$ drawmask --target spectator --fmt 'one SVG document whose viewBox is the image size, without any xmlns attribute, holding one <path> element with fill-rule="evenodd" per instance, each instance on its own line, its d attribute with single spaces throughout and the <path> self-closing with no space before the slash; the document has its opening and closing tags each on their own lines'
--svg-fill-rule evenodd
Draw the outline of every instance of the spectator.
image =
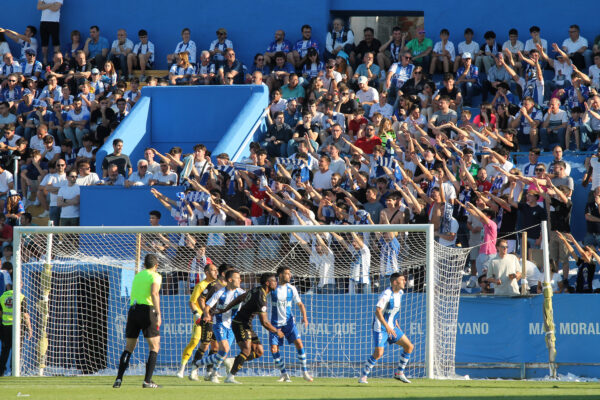
<svg viewBox="0 0 600 400">
<path fill-rule="evenodd" d="M 390 96 L 390 102 L 396 98 L 397 94 L 397 90 L 403 86 L 405 82 L 409 80 L 412 76 L 415 65 L 412 64 L 412 57 L 411 52 L 407 51 L 402 55 L 402 61 L 393 64 L 387 72 L 385 85 L 384 87 Z"/>
<path fill-rule="evenodd" d="M 67 177 L 65 173 L 66 167 L 66 162 L 60 159 L 55 163 L 49 163 L 49 169 L 50 173 L 44 178 L 40 184 L 40 190 L 38 190 L 38 198 L 44 206 L 45 211 L 38 217 L 43 218 L 49 218 L 54 224 L 54 226 L 59 226 L 61 212 L 61 208 L 57 203 L 57 195 L 60 187 L 67 184 Z M 50 194 L 49 211 L 45 210 L 46 200 L 46 194 Z M 55 167 L 55 173 L 50 172 L 54 169 L 53 164 Z"/>
<path fill-rule="evenodd" d="M 138 33 L 139 42 L 134 46 L 132 52 L 127 55 L 127 67 L 129 80 L 133 79 L 133 72 L 134 68 L 139 68 L 141 72 L 140 81 L 145 82 L 146 78 L 146 69 L 153 69 L 155 54 L 154 44 L 148 40 L 148 34 L 145 29 L 141 29 Z"/>
<path fill-rule="evenodd" d="M 169 73 L 169 85 L 183 85 L 191 83 L 191 78 L 194 73 L 194 68 L 192 64 L 189 59 L 189 54 L 186 52 L 176 54 L 175 63 L 171 67 Z"/>
<path fill-rule="evenodd" d="M 12 54 L 9 52 L 7 52 L 2 55 L 3 62 L 0 66 L 0 83 L 5 83 L 4 81 L 12 74 L 17 74 L 21 73 L 21 65 L 18 61 L 14 60 Z"/>
<path fill-rule="evenodd" d="M 94 25 L 90 27 L 90 36 L 85 42 L 83 50 L 86 56 L 91 62 L 95 66 L 98 68 L 102 68 L 107 58 L 109 51 L 109 43 L 107 39 L 100 36 L 100 30 L 98 26 Z"/>
<path fill-rule="evenodd" d="M 538 129 L 542 121 L 542 113 L 535 107 L 535 103 L 532 97 L 527 97 L 523 99 L 522 106 L 517 114 L 511 123 L 511 127 L 518 130 L 518 139 L 520 144 L 525 145 L 531 145 L 531 147 L 537 147 L 539 138 L 538 134 L 539 130 Z"/>
<path fill-rule="evenodd" d="M 81 159 L 76 165 L 77 170 L 79 174 L 76 182 L 80 186 L 89 186 L 99 184 L 100 180 L 97 174 L 91 171 L 91 166 L 90 162 L 86 159 Z"/>
<path fill-rule="evenodd" d="M 58 191 L 57 204 L 61 209 L 60 226 L 79 226 L 80 187 L 76 182 L 78 176 L 76 171 L 70 171 L 67 177 L 67 185 L 63 185 Z"/>
<path fill-rule="evenodd" d="M 506 69 L 504 64 L 501 59 L 502 55 L 498 56 L 494 57 L 495 65 L 490 68 L 482 85 L 482 101 L 487 101 L 489 92 L 490 93 L 495 96 L 492 104 L 502 103 L 503 104 L 515 103 L 514 95 L 509 98 L 508 94 L 510 89 L 509 85 L 511 82 L 511 76 Z M 497 95 L 499 88 L 503 88 L 504 91 Z M 507 86 L 502 85 L 503 83 Z"/>
<path fill-rule="evenodd" d="M 32 49 L 28 49 L 25 51 L 26 59 L 21 65 L 21 70 L 22 78 L 29 78 L 34 77 L 37 79 L 41 79 L 42 68 L 42 64 L 36 58 L 36 51 Z"/>
<path fill-rule="evenodd" d="M 526 41 L 524 48 L 524 54 L 528 57 L 531 50 L 537 49 L 537 45 L 540 45 L 546 54 L 548 50 L 547 40 L 540 38 L 540 28 L 537 26 L 531 26 L 529 30 L 531 38 Z"/>
<path fill-rule="evenodd" d="M 521 64 L 517 62 L 519 61 L 518 53 L 524 51 L 524 46 L 522 42 L 518 40 L 518 32 L 516 28 L 511 28 L 508 33 L 509 39 L 503 43 L 502 48 L 503 52 L 505 53 L 506 57 L 512 57 L 512 61 L 516 63 L 516 71 L 519 75 L 521 72 Z M 510 51 L 510 55 L 508 54 Z"/>
<path fill-rule="evenodd" d="M 225 28 L 220 28 L 216 31 L 217 39 L 212 41 L 209 48 L 209 52 L 212 59 L 217 69 L 221 67 L 225 62 L 226 58 L 225 53 L 227 49 L 233 49 L 233 44 L 231 40 L 227 39 L 227 32 Z"/>
<path fill-rule="evenodd" d="M 565 135 L 568 122 L 568 117 L 566 111 L 560 109 L 560 101 L 556 98 L 552 98 L 549 103 L 549 107 L 541 125 L 540 134 L 544 151 L 550 151 L 550 145 L 555 143 L 564 148 L 565 142 Z"/>
<path fill-rule="evenodd" d="M 181 33 L 182 41 L 177 44 L 173 53 L 167 55 L 167 63 L 170 65 L 176 63 L 176 59 L 179 54 L 184 52 L 188 52 L 188 59 L 190 64 L 196 64 L 196 46 L 195 42 L 191 40 L 191 32 L 189 28 L 184 28 Z"/>
<path fill-rule="evenodd" d="M 73 141 L 77 147 L 81 147 L 83 136 L 89 133 L 90 113 L 87 108 L 83 107 L 81 98 L 75 98 L 73 104 L 73 109 L 67 113 L 67 120 L 65 123 L 64 133 L 65 137 Z"/>
<path fill-rule="evenodd" d="M 319 169 L 314 173 L 312 183 L 312 187 L 318 191 L 328 190 L 332 188 L 331 179 L 333 172 L 330 168 L 331 158 L 327 155 L 322 155 L 319 160 Z"/>
<path fill-rule="evenodd" d="M 234 50 L 228 47 L 225 51 L 225 61 L 219 68 L 217 73 L 220 84 L 225 82 L 225 74 L 229 73 L 232 78 L 234 84 L 243 84 L 244 77 L 243 72 L 243 68 L 242 64 L 236 57 Z"/>
<path fill-rule="evenodd" d="M 344 22 L 341 18 L 335 18 L 332 23 L 332 30 L 327 33 L 324 58 L 326 61 L 337 56 L 338 52 L 343 51 L 347 54 L 351 54 L 354 49 L 354 35 L 352 29 L 345 29 Z"/>
<path fill-rule="evenodd" d="M 379 102 L 375 103 L 370 107 L 369 116 L 372 119 L 375 113 L 380 113 L 383 117 L 388 119 L 392 117 L 394 110 L 393 106 L 387 102 L 387 94 L 388 93 L 384 92 L 379 95 Z"/>
<path fill-rule="evenodd" d="M 392 64 L 401 62 L 402 48 L 404 50 L 406 38 L 409 34 L 407 32 L 403 32 L 399 26 L 392 27 L 392 34 L 389 40 L 378 48 L 374 50 L 365 50 L 364 55 L 367 51 L 377 55 L 377 63 L 380 68 L 386 71 Z M 365 28 L 365 45 L 367 38 L 367 29 L 370 29 L 369 35 L 372 39 L 374 35 L 372 28 Z M 357 53 L 364 48 L 361 47 L 362 41 L 357 48 Z"/>
<path fill-rule="evenodd" d="M 363 63 L 358 66 L 356 70 L 354 75 L 353 80 L 357 80 L 361 77 L 366 77 L 369 85 L 373 87 L 378 87 L 379 78 L 381 69 L 378 65 L 374 63 L 374 52 L 365 52 L 363 58 Z"/>
<path fill-rule="evenodd" d="M 485 43 L 481 45 L 479 53 L 476 64 L 479 69 L 485 68 L 486 75 L 494 63 L 494 59 L 497 55 L 502 53 L 502 49 L 500 44 L 496 42 L 496 36 L 495 32 L 491 31 L 487 31 L 484 35 Z"/>
<path fill-rule="evenodd" d="M 17 121 L 16 115 L 10 112 L 10 104 L 6 101 L 2 101 L 0 104 L 0 129 L 4 129 L 8 126 L 11 126 L 14 133 L 14 126 Z"/>
<path fill-rule="evenodd" d="M 298 70 L 308 61 L 309 50 L 313 49 L 318 53 L 319 47 L 318 42 L 312 39 L 312 27 L 309 25 L 304 25 L 301 27 L 302 39 L 297 41 L 293 48 L 287 55 L 287 61 L 291 64 Z"/>
<path fill-rule="evenodd" d="M 487 281 L 494 285 L 494 295 L 509 296 L 519 296 L 518 280 L 520 279 L 520 275 L 519 271 L 520 267 L 518 259 L 515 255 L 506 253 L 508 247 L 506 239 L 500 239 L 497 244 L 497 253 L 496 257 L 488 261 L 487 275 Z"/>
<path fill-rule="evenodd" d="M 100 185 L 119 186 L 124 186 L 125 182 L 125 177 L 119 172 L 119 168 L 116 164 L 110 163 L 107 167 L 106 171 L 106 176 L 96 184 Z"/>
<path fill-rule="evenodd" d="M 177 185 L 177 178 L 178 178 L 176 173 L 171 171 L 169 163 L 161 160 L 160 165 L 161 172 L 157 174 L 152 176 L 152 178 L 149 183 L 150 185 L 167 186 L 172 186 Z"/>
<path fill-rule="evenodd" d="M 43 60 L 44 65 L 48 64 L 48 46 L 50 37 L 52 37 L 52 41 L 54 53 L 60 52 L 59 22 L 60 20 L 60 10 L 63 4 L 63 0 L 46 0 L 42 1 L 38 1 L 37 9 L 43 12 L 41 14 L 40 31 Z"/>
<path fill-rule="evenodd" d="M 281 89 L 282 98 L 289 101 L 289 100 L 294 99 L 301 103 L 304 101 L 305 93 L 304 89 L 299 83 L 299 77 L 295 72 L 289 75 L 287 84 L 282 86 Z"/>
<path fill-rule="evenodd" d="M 16 190 L 11 189 L 8 194 L 8 196 L 4 208 L 4 214 L 6 218 L 6 223 L 12 226 L 17 226 L 21 216 L 25 211 L 21 197 Z"/>
<path fill-rule="evenodd" d="M 415 65 L 419 65 L 425 68 L 431 63 L 431 54 L 433 47 L 433 43 L 431 39 L 425 37 L 426 32 L 423 26 L 419 26 L 417 29 L 417 37 L 412 39 L 406 44 L 405 49 L 409 51 L 412 57 L 412 61 Z"/>
<path fill-rule="evenodd" d="M 569 27 L 569 38 L 564 40 L 561 46 L 562 50 L 566 53 L 579 70 L 584 70 L 586 66 L 591 64 L 591 52 L 588 48 L 588 40 L 580 35 L 580 27 L 574 24 Z"/>
<path fill-rule="evenodd" d="M 470 28 L 466 28 L 464 32 L 464 36 L 465 40 L 459 43 L 457 47 L 457 53 L 454 64 L 454 72 L 457 72 L 461 64 L 462 60 L 462 55 L 465 53 L 469 53 L 472 58 L 472 63 L 477 64 L 477 56 L 480 50 L 480 46 L 477 42 L 473 41 L 474 31 Z"/>
<path fill-rule="evenodd" d="M 21 47 L 21 61 L 26 61 L 26 56 L 25 51 L 28 49 L 33 49 L 37 55 L 38 42 L 35 37 L 37 33 L 37 29 L 32 25 L 28 25 L 25 30 L 24 34 L 20 34 L 14 31 L 4 28 L 0 28 L 0 33 L 4 33 L 8 37 L 18 43 Z"/>
<path fill-rule="evenodd" d="M 113 146 L 113 153 L 112 153 L 104 157 L 102 164 L 103 176 L 104 177 L 108 176 L 108 166 L 112 164 L 116 166 L 120 175 L 126 176 L 130 176 L 132 172 L 132 168 L 130 160 L 128 156 L 122 153 L 123 145 L 123 140 L 118 138 L 113 140 L 112 144 Z"/>
<path fill-rule="evenodd" d="M 477 67 L 472 64 L 471 54 L 466 52 L 462 54 L 463 66 L 458 69 L 457 74 L 457 83 L 460 89 L 462 98 L 464 99 L 464 105 L 468 107 L 472 106 L 472 101 L 473 97 L 479 94 L 481 90 L 481 86 L 479 76 L 479 71 Z"/>
<path fill-rule="evenodd" d="M 546 210 L 538 204 L 539 192 L 533 189 L 529 189 L 526 194 L 525 202 L 519 203 L 519 213 L 522 223 L 521 227 L 524 227 L 528 234 L 527 239 L 529 249 L 536 249 L 540 248 L 541 240 L 541 230 L 540 225 L 541 221 L 547 220 Z"/>
<path fill-rule="evenodd" d="M 432 76 L 441 66 L 444 73 L 452 72 L 451 69 L 455 59 L 455 51 L 454 44 L 448 40 L 450 35 L 448 30 L 444 28 L 440 32 L 440 41 L 436 42 L 433 48 L 430 68 L 429 72 Z M 463 61 L 465 58 L 463 55 Z"/>
<path fill-rule="evenodd" d="M 216 75 L 216 71 L 215 66 L 211 61 L 210 53 L 205 50 L 201 52 L 200 58 L 200 62 L 196 68 L 196 72 L 193 79 L 193 84 L 208 85 L 213 84 Z"/>
<path fill-rule="evenodd" d="M 132 52 L 134 45 L 132 41 L 127 38 L 127 34 L 125 29 L 119 29 L 117 32 L 117 40 L 113 41 L 110 51 L 109 59 L 115 66 L 115 67 L 120 69 L 122 78 L 123 77 L 127 76 L 128 72 L 127 67 L 127 58 Z M 102 67 L 103 63 L 97 66 Z"/>
<path fill-rule="evenodd" d="M 151 180 L 153 179 L 153 174 L 148 171 L 148 162 L 144 159 L 138 161 L 137 166 L 137 171 L 130 175 L 128 179 L 125 181 L 124 186 L 127 188 L 133 186 L 140 186 L 149 185 Z"/>
<path fill-rule="evenodd" d="M 280 52 L 284 53 L 285 56 L 284 63 L 287 59 L 288 63 L 289 61 L 288 53 L 292 50 L 292 46 L 290 42 L 285 39 L 285 32 L 282 30 L 276 30 L 274 37 L 275 40 L 268 45 L 265 54 L 264 52 L 265 62 L 267 65 L 271 65 L 275 60 L 276 54 Z M 294 63 L 289 63 L 292 65 Z"/>
</svg>

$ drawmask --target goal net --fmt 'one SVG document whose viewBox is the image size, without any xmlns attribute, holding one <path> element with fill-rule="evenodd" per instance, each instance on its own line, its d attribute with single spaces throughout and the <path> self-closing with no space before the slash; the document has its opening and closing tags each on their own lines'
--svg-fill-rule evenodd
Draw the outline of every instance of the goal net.
<svg viewBox="0 0 600 400">
<path fill-rule="evenodd" d="M 47 375 L 115 374 L 125 342 L 125 326 L 132 280 L 147 252 L 159 255 L 159 271 L 163 277 L 161 292 L 161 345 L 157 365 L 157 374 L 174 374 L 180 365 L 182 353 L 191 336 L 193 316 L 188 303 L 192 287 L 203 279 L 203 269 L 208 256 L 216 266 L 227 262 L 242 274 L 242 288 L 248 290 L 257 284 L 261 273 L 274 271 L 280 266 L 290 267 L 302 301 L 307 309 L 309 324 L 304 326 L 297 305 L 293 310 L 306 351 L 310 372 L 318 377 L 356 377 L 373 349 L 372 323 L 378 295 L 389 285 L 389 274 L 398 270 L 408 277 L 402 300 L 399 322 L 402 329 L 415 346 L 406 374 L 411 377 L 450 378 L 454 376 L 454 358 L 460 284 L 468 249 L 444 247 L 434 241 L 431 225 L 348 225 L 336 226 L 165 227 L 85 227 L 55 228 L 21 227 L 15 229 L 15 290 L 24 294 L 32 328 L 31 338 L 20 318 L 15 318 L 14 335 L 23 339 L 13 341 L 13 376 Z M 265 349 L 264 356 L 245 365 L 241 374 L 265 376 L 279 374 L 269 350 L 268 334 L 255 319 L 254 326 Z M 372 372 L 373 376 L 390 377 L 402 353 L 400 346 L 389 346 Z M 146 343 L 141 339 L 130 361 L 129 374 L 143 374 L 147 351 Z M 301 373 L 294 346 L 286 344 L 279 350 L 291 374 Z M 228 356 L 234 358 L 239 349 L 234 344 Z M 15 304 L 16 313 L 21 305 Z"/>
</svg>

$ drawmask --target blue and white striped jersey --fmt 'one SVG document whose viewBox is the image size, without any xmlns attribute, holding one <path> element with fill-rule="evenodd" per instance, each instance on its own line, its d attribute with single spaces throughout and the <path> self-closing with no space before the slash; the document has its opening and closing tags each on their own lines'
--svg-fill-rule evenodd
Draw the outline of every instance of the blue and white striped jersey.
<svg viewBox="0 0 600 400">
<path fill-rule="evenodd" d="M 294 319 L 292 311 L 292 303 L 297 304 L 301 302 L 297 289 L 292 284 L 286 284 L 284 285 L 279 285 L 275 290 L 270 293 L 271 307 L 271 322 L 274 326 L 279 327 L 286 325 L 289 321 Z"/>
<path fill-rule="evenodd" d="M 376 307 L 382 310 L 384 319 L 391 327 L 395 327 L 395 323 L 399 316 L 402 296 L 404 292 L 401 290 L 397 293 L 393 293 L 392 289 L 389 286 L 379 297 Z M 385 330 L 380 321 L 374 316 L 372 328 L 376 332 L 381 332 Z"/>
<path fill-rule="evenodd" d="M 393 63 L 389 70 L 392 72 L 392 83 L 396 82 L 395 83 L 395 87 L 399 88 L 408 80 L 411 78 L 414 68 L 414 64 L 409 64 L 404 66 L 400 63 Z"/>
<path fill-rule="evenodd" d="M 216 305 L 216 310 L 221 310 L 227 307 L 229 303 L 245 292 L 243 289 L 239 288 L 232 290 L 228 290 L 225 286 L 216 292 L 209 300 L 206 304 L 213 309 Z M 231 328 L 231 322 L 237 313 L 242 304 L 239 304 L 228 311 L 224 313 L 215 315 L 212 320 L 215 324 L 219 324 L 227 328 Z"/>
<path fill-rule="evenodd" d="M 305 57 L 307 53 L 309 48 L 314 48 L 319 53 L 318 43 L 315 41 L 311 39 L 307 40 L 298 40 L 294 46 L 293 50 L 295 50 L 299 53 L 300 57 Z"/>
<path fill-rule="evenodd" d="M 371 254 L 369 249 L 365 244 L 361 249 L 357 250 L 350 243 L 348 246 L 348 250 L 351 254 L 352 258 L 350 267 L 351 273 L 350 279 L 358 283 L 366 284 L 370 284 L 369 274 L 371 258 Z"/>
<path fill-rule="evenodd" d="M 0 66 L 0 75 L 6 76 L 13 73 L 20 73 L 22 72 L 22 68 L 20 63 L 15 60 L 14 62 L 10 65 L 3 63 Z"/>
<path fill-rule="evenodd" d="M 398 271 L 398 258 L 400 250 L 400 244 L 394 236 L 391 241 L 386 241 L 383 237 L 379 239 L 380 249 L 380 273 L 385 276 L 389 276 L 393 273 Z"/>
</svg>

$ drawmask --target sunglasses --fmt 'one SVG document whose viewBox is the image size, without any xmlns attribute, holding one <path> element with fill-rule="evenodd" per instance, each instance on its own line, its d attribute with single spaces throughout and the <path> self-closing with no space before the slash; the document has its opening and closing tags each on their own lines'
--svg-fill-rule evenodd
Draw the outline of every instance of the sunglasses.
<svg viewBox="0 0 600 400">
<path fill-rule="evenodd" d="M 535 169 L 535 172 L 543 172 L 546 170 L 542 169 Z"/>
<path fill-rule="evenodd" d="M 69 178 L 77 178 L 77 175 L 69 175 Z"/>
<path fill-rule="evenodd" d="M 413 58 L 410 56 L 404 56 L 404 60 L 405 59 L 411 60 Z"/>
<path fill-rule="evenodd" d="M 8 82 L 16 83 L 18 81 L 16 80 L 8 80 Z"/>
<path fill-rule="evenodd" d="M 498 246 L 498 248 L 506 249 L 509 247 L 505 245 L 500 245 L 502 246 Z"/>
<path fill-rule="evenodd" d="M 332 69 L 335 67 L 333 65 L 329 65 L 328 64 L 327 69 Z"/>
<path fill-rule="evenodd" d="M 415 76 L 417 74 L 422 74 L 422 72 L 420 71 L 416 71 L 414 72 Z"/>
</svg>

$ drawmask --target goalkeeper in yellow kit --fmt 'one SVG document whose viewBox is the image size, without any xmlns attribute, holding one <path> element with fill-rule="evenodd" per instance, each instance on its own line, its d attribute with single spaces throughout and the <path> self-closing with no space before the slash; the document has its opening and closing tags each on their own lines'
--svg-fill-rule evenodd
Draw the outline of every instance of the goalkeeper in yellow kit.
<svg viewBox="0 0 600 400">
<path fill-rule="evenodd" d="M 207 277 L 193 288 L 194 289 L 190 297 L 189 304 L 193 314 L 193 324 L 192 335 L 189 342 L 183 351 L 180 368 L 177 373 L 178 378 L 183 378 L 187 363 L 198 343 L 202 340 L 200 347 L 197 352 L 201 358 L 206 350 L 207 350 L 212 338 L 212 323 L 203 323 L 202 318 L 203 309 L 205 305 L 206 297 L 210 287 L 214 286 L 217 281 L 218 271 L 217 267 L 208 259 L 203 271 Z"/>
</svg>

